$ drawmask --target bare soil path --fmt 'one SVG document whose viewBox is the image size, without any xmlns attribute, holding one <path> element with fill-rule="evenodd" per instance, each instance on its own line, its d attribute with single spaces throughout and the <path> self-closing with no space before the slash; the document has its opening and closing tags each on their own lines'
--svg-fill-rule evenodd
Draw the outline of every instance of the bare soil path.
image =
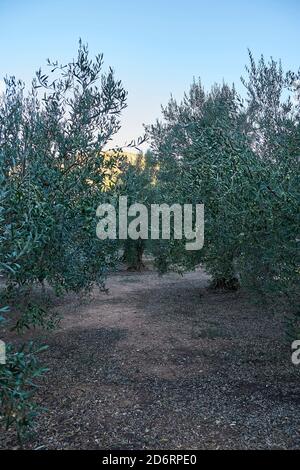
<svg viewBox="0 0 300 470">
<path fill-rule="evenodd" d="M 85 301 L 69 296 L 57 302 L 56 309 L 64 316 L 59 330 L 47 334 L 43 340 L 49 344 L 49 349 L 42 357 L 50 369 L 38 393 L 38 401 L 49 410 L 39 417 L 32 436 L 25 448 L 64 449 L 194 449 L 300 448 L 300 367 L 292 365 L 290 345 L 284 341 L 281 322 L 265 310 L 264 305 L 254 306 L 243 292 L 230 293 L 213 291 L 207 288 L 208 278 L 201 270 L 181 277 L 175 273 L 162 277 L 149 271 L 141 274 L 121 273 L 110 276 L 108 282 L 109 294 L 94 292 L 91 299 Z M 10 448 L 17 445 L 11 434 L 4 434 L 1 429 L 0 448 Z"/>
</svg>

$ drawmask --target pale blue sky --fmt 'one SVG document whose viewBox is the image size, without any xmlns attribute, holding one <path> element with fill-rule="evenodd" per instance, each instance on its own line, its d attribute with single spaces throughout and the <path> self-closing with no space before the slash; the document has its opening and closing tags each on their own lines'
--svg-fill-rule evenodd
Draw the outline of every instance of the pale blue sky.
<svg viewBox="0 0 300 470">
<path fill-rule="evenodd" d="M 262 53 L 267 57 L 281 58 L 285 68 L 299 69 L 300 63 L 300 0 L 254 0 L 248 1 L 228 0 L 74 0 L 0 0 L 0 78 L 7 74 L 29 81 L 38 67 L 44 65 L 47 57 L 64 61 L 75 56 L 79 36 L 88 43 L 91 53 L 104 52 L 105 66 L 112 65 L 128 92 L 128 107 L 123 116 L 123 127 L 115 142 L 119 144 L 136 137 L 143 132 L 142 123 L 152 123 L 160 114 L 160 104 L 166 104 L 171 92 L 177 99 L 181 97 L 195 76 L 200 76 L 205 87 L 219 81 L 235 82 L 240 90 L 239 79 L 247 59 L 247 48 L 251 49 L 256 57 Z"/>
</svg>

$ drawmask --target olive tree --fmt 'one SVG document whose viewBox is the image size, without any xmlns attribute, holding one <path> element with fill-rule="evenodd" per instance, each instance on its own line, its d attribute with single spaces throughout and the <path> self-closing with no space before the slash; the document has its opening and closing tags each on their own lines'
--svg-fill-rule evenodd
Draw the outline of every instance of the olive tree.
<svg viewBox="0 0 300 470">
<path fill-rule="evenodd" d="M 12 77 L 6 79 L 6 93 L 1 97 L 0 112 L 0 157 L 1 169 L 6 181 L 8 196 L 5 201 L 5 226 L 8 231 L 5 242 L 0 247 L 1 255 L 18 252 L 20 246 L 26 245 L 27 249 L 19 258 L 20 270 L 8 273 L 8 283 L 21 286 L 47 282 L 58 290 L 64 289 L 77 291 L 90 288 L 95 281 L 101 286 L 104 276 L 115 255 L 115 247 L 112 241 L 100 242 L 95 235 L 96 222 L 95 218 L 96 208 L 106 197 L 103 187 L 103 180 L 112 167 L 118 164 L 117 160 L 104 158 L 103 149 L 120 127 L 120 115 L 126 104 L 126 93 L 121 82 L 115 79 L 113 69 L 109 69 L 107 73 L 103 72 L 103 56 L 98 54 L 93 62 L 90 58 L 87 47 L 80 42 L 77 58 L 66 64 L 47 61 L 50 71 L 48 75 L 39 70 L 28 94 L 23 83 Z"/>
<path fill-rule="evenodd" d="M 247 77 L 242 80 L 246 88 L 246 95 L 243 100 L 233 87 L 215 85 L 209 93 L 205 92 L 200 82 L 194 82 L 180 104 L 172 98 L 163 111 L 163 120 L 148 128 L 153 152 L 160 167 L 159 184 L 164 195 L 173 203 L 205 203 L 205 242 L 203 251 L 188 253 L 180 242 L 164 246 L 160 257 L 164 262 L 164 269 L 180 264 L 183 269 L 189 269 L 202 263 L 212 275 L 214 286 L 236 288 L 241 285 L 255 290 L 275 302 L 276 308 L 287 313 L 298 311 L 299 290 L 297 286 L 298 268 L 297 253 L 299 218 L 299 156 L 300 152 L 299 129 L 299 73 L 284 73 L 280 64 L 273 60 L 266 62 L 263 57 L 256 63 L 250 52 L 250 64 L 247 68 Z"/>
</svg>

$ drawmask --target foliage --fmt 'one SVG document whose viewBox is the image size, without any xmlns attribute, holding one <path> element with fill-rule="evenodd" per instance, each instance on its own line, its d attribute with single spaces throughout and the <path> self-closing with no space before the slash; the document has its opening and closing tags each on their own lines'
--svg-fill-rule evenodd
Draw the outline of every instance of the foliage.
<svg viewBox="0 0 300 470">
<path fill-rule="evenodd" d="M 17 321 L 12 330 L 12 331 L 16 330 L 18 333 L 22 333 L 26 329 L 34 328 L 38 327 L 42 328 L 46 330 L 52 330 L 58 327 L 60 320 L 59 316 L 54 314 L 47 309 L 35 304 L 29 303 L 26 307 L 25 311 Z"/>
<path fill-rule="evenodd" d="M 89 57 L 87 48 L 80 40 L 77 58 L 65 65 L 48 61 L 50 72 L 49 76 L 39 70 L 28 93 L 23 82 L 12 77 L 5 78 L 6 90 L 0 99 L 0 272 L 4 277 L 9 299 L 18 288 L 18 294 L 29 291 L 36 282 L 43 286 L 47 283 L 58 293 L 71 290 L 77 292 L 90 290 L 95 283 L 102 288 L 106 272 L 116 259 L 116 247 L 114 241 L 100 242 L 96 237 L 96 207 L 107 198 L 104 183 L 107 174 L 114 173 L 119 164 L 117 158 L 106 159 L 103 149 L 120 126 L 119 117 L 126 104 L 126 93 L 120 81 L 116 80 L 112 68 L 103 74 L 103 55 L 98 55 L 93 62 Z M 7 343 L 7 363 L 0 366 L 0 378 L 1 416 L 7 427 L 14 427 L 20 437 L 31 422 L 38 408 L 32 398 L 36 378 L 40 377 L 46 370 L 39 365 L 38 355 L 44 348 L 37 348 L 30 343 L 17 350 Z M 53 319 L 44 308 L 29 302 L 14 328 L 19 332 L 31 326 L 54 327 Z"/>
<path fill-rule="evenodd" d="M 297 313 L 299 293 L 297 285 L 298 271 L 297 252 L 299 220 L 299 182 L 298 175 L 300 150 L 299 117 L 300 108 L 299 93 L 292 100 L 290 95 L 294 92 L 299 75 L 291 72 L 284 74 L 281 65 L 272 60 L 267 64 L 263 58 L 256 64 L 250 52 L 250 65 L 247 69 L 249 78 L 242 80 L 248 93 L 245 101 L 238 95 L 234 87 L 215 85 L 209 93 L 205 92 L 200 82 L 194 82 L 181 103 L 177 103 L 173 98 L 163 110 L 163 120 L 148 128 L 153 153 L 160 168 L 158 183 L 162 195 L 170 203 L 205 203 L 205 243 L 202 251 L 191 253 L 185 252 L 183 243 L 175 241 L 167 247 L 163 246 L 158 258 L 164 271 L 175 264 L 183 269 L 190 269 L 202 262 L 212 275 L 214 286 L 237 288 L 238 284 L 255 290 L 274 302 L 277 309 Z"/>
<path fill-rule="evenodd" d="M 152 159 L 151 153 L 149 151 L 146 155 L 138 154 L 135 159 L 126 159 L 123 164 L 122 171 L 114 189 L 114 196 L 127 196 L 127 202 L 128 206 L 135 204 L 143 204 L 149 209 L 151 204 L 155 202 L 156 195 L 155 178 L 157 170 Z M 147 240 L 140 238 L 136 240 L 128 239 L 120 242 L 120 247 L 123 252 L 122 259 L 128 266 L 129 270 L 141 271 L 145 266 L 143 262 L 143 255 L 146 250 L 153 251 L 153 244 L 150 239 L 150 232 Z M 128 216 L 128 224 L 133 218 Z"/>
<path fill-rule="evenodd" d="M 6 359 L 5 364 L 0 364 L 0 420 L 4 425 L 6 429 L 15 428 L 19 440 L 22 444 L 22 438 L 32 424 L 32 420 L 39 410 L 39 408 L 33 398 L 33 393 L 36 386 L 34 380 L 42 375 L 47 371 L 41 366 L 37 355 L 47 347 L 43 346 L 38 348 L 31 342 L 22 346 L 18 349 L 11 344 L 6 344 Z M 5 261 L 0 263 L 0 274 L 6 271 L 13 272 L 18 268 L 11 255 L 7 253 Z M 1 187 L 0 192 L 0 221 L 2 225 L 4 217 L 2 203 L 7 193 Z M 7 321 L 6 316 L 9 310 L 7 306 L 0 308 L 0 326 Z M 4 242 L 3 234 L 0 241 Z M 2 233 L 7 234 L 6 229 Z"/>
<path fill-rule="evenodd" d="M 8 253 L 18 253 L 19 270 L 7 274 L 9 284 L 21 286 L 47 282 L 57 290 L 90 290 L 94 282 L 101 286 L 107 270 L 114 260 L 115 248 L 113 241 L 101 242 L 95 236 L 96 221 L 95 216 L 97 206 L 106 199 L 103 187 L 104 175 L 119 163 L 113 159 L 105 159 L 102 150 L 112 136 L 119 128 L 119 115 L 126 105 L 126 94 L 120 81 L 115 80 L 112 68 L 106 74 L 102 73 L 103 57 L 99 54 L 94 62 L 89 59 L 87 47 L 80 42 L 77 59 L 65 65 L 48 62 L 51 69 L 50 76 L 38 72 L 28 96 L 25 96 L 24 84 L 13 77 L 6 79 L 6 91 L 0 106 L 0 129 L 1 167 L 8 193 L 4 203 L 5 224 L 1 228 L 5 227 L 5 243 L 1 244 L 2 258 Z M 20 253 L 20 246 L 26 246 L 26 250 Z"/>
<path fill-rule="evenodd" d="M 37 348 L 31 342 L 16 350 L 9 344 L 6 349 L 6 364 L 0 365 L 0 403 L 1 417 L 4 423 L 6 430 L 12 427 L 16 430 L 20 443 L 26 432 L 32 424 L 33 420 L 40 408 L 32 398 L 33 392 L 36 386 L 35 380 L 44 374 L 48 370 L 40 366 L 38 355 L 47 348 L 45 346 Z"/>
</svg>

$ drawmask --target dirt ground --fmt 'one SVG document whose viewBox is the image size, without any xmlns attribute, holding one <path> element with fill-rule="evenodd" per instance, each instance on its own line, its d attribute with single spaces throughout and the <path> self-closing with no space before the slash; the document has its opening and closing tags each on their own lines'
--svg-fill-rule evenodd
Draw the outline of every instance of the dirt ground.
<svg viewBox="0 0 300 470">
<path fill-rule="evenodd" d="M 29 333 L 49 345 L 49 350 L 43 353 L 43 361 L 50 369 L 37 393 L 37 401 L 48 409 L 37 420 L 32 436 L 25 444 L 25 448 L 42 449 L 263 449 L 300 448 L 300 366 L 292 365 L 290 344 L 284 340 L 282 323 L 263 306 L 252 304 L 244 292 L 229 292 L 208 290 L 208 278 L 202 270 L 182 276 L 171 274 L 161 277 L 150 271 L 142 273 L 122 273 L 111 275 L 108 281 L 109 294 L 94 291 L 91 298 L 84 300 L 70 296 L 57 300 L 54 307 L 63 317 L 60 328 L 41 337 L 41 332 Z M 1 430 L 0 448 L 16 448 L 17 444 L 13 435 Z"/>
</svg>

